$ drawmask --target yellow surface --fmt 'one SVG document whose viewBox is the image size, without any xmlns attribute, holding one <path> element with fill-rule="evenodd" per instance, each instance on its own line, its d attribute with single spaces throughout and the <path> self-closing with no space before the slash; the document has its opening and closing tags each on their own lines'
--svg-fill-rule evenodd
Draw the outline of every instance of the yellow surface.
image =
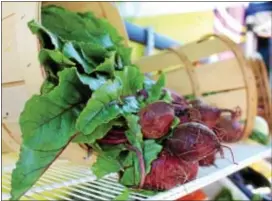
<svg viewBox="0 0 272 201">
<path fill-rule="evenodd" d="M 213 33 L 213 23 L 214 17 L 212 11 L 207 11 L 203 12 L 198 12 L 186 13 L 180 14 L 166 15 L 151 17 L 136 18 L 130 21 L 133 23 L 145 27 L 152 26 L 156 32 L 164 35 L 169 37 L 182 43 L 188 43 L 194 41 L 198 39 L 202 36 L 209 33 Z M 130 45 L 133 49 L 132 59 L 136 59 L 142 56 L 144 51 L 143 45 L 138 44 L 134 42 L 130 42 Z"/>
<path fill-rule="evenodd" d="M 267 162 L 263 160 L 260 160 L 260 161 L 253 163 L 250 167 L 256 171 L 260 173 L 265 177 L 268 179 L 272 178 L 272 169 L 271 164 L 270 164 Z"/>
</svg>

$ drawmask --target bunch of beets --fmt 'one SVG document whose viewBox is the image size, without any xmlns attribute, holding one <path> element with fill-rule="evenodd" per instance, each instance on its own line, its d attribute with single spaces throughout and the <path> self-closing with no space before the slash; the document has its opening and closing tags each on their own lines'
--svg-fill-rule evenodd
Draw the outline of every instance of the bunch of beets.
<svg viewBox="0 0 272 201">
<path fill-rule="evenodd" d="M 183 184 L 196 178 L 199 166 L 207 166 L 214 165 L 217 153 L 224 157 L 222 147 L 229 148 L 221 144 L 221 142 L 236 142 L 240 140 L 243 134 L 243 125 L 239 123 L 241 112 L 239 106 L 234 110 L 222 109 L 208 105 L 199 99 L 188 101 L 183 97 L 170 90 L 172 98 L 172 103 L 168 103 L 161 101 L 155 102 L 148 105 L 139 112 L 140 122 L 143 135 L 145 139 L 159 139 L 164 138 L 163 145 L 164 147 L 157 159 L 153 161 L 150 173 L 145 176 L 142 188 L 156 190 L 166 190 L 174 187 L 180 184 Z M 119 144 L 128 142 L 125 133 L 126 128 L 112 128 L 104 138 L 98 141 L 103 144 Z M 170 132 L 172 123 L 175 117 L 179 118 L 179 125 Z"/>
</svg>

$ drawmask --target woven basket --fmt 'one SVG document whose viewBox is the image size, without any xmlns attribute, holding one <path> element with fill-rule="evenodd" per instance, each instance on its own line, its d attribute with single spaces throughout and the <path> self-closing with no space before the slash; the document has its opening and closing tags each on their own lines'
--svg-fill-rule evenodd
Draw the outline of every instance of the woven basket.
<svg viewBox="0 0 272 201">
<path fill-rule="evenodd" d="M 230 40 L 224 36 L 208 35 L 197 41 L 186 45 L 182 47 L 168 50 L 158 55 L 144 58 L 136 62 L 143 72 L 151 72 L 155 73 L 154 78 L 157 79 L 156 72 L 163 71 L 167 71 L 167 87 L 168 87 L 184 95 L 190 95 L 201 96 L 211 103 L 220 107 L 233 109 L 237 106 L 241 107 L 243 114 L 243 119 L 246 120 L 245 133 L 245 137 L 250 133 L 257 108 L 257 100 L 255 79 L 251 70 L 240 49 Z M 40 20 L 40 8 L 41 4 L 36 2 L 18 2 L 9 7 L 15 15 L 12 15 L 3 21 L 3 37 L 18 38 L 17 43 L 14 42 L 12 52 L 8 53 L 4 51 L 3 74 L 3 122 L 2 126 L 3 134 L 2 141 L 7 151 L 19 151 L 21 141 L 20 136 L 20 129 L 18 123 L 18 118 L 22 110 L 27 99 L 34 93 L 38 93 L 43 79 L 37 58 L 39 47 L 37 40 L 30 32 L 26 26 L 27 22 L 34 18 Z M 117 28 L 127 43 L 128 39 L 121 19 L 115 7 L 111 3 L 97 2 L 46 2 L 43 4 L 54 4 L 59 5 L 74 11 L 86 11 L 91 10 L 99 17 L 105 17 Z M 79 163 L 87 164 L 92 163 L 95 157 L 85 161 L 86 151 L 82 147 L 77 144 L 70 144 L 60 157 Z M 202 59 L 223 52 L 231 52 L 233 57 L 222 61 L 200 65 Z M 17 30 L 6 27 L 11 24 L 16 22 Z M 15 68 L 16 74 L 10 74 L 11 68 Z M 17 56 L 19 56 L 19 61 L 11 60 Z M 212 95 L 207 96 L 206 92 L 212 92 Z M 9 40 L 3 39 L 4 45 Z M 13 19 L 7 22 L 7 19 Z"/>
<path fill-rule="evenodd" d="M 268 123 L 271 135 L 272 133 L 272 103 L 271 88 L 269 84 L 268 75 L 268 73 L 264 62 L 260 54 L 256 53 L 255 55 L 251 56 L 248 60 L 255 76 L 257 89 L 258 99 L 258 115 L 263 116 L 261 117 L 265 118 Z"/>
</svg>

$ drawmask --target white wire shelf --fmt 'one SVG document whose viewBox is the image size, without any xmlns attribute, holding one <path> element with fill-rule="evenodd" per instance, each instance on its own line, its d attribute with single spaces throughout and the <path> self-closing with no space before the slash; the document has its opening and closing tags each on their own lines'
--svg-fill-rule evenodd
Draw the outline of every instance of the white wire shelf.
<svg viewBox="0 0 272 201">
<path fill-rule="evenodd" d="M 118 180 L 117 174 L 111 174 L 99 180 L 92 174 L 89 167 L 73 164 L 71 162 L 59 160 L 54 164 L 49 169 L 40 179 L 35 186 L 24 195 L 21 200 L 112 200 L 123 191 L 124 187 L 116 181 Z M 168 191 L 159 193 L 154 196 L 149 196 L 138 193 L 131 193 L 130 200 L 174 200 L 221 179 L 261 159 L 262 158 L 271 156 L 271 145 L 265 146 L 243 142 L 229 145 L 234 153 L 235 159 L 238 165 L 232 164 L 230 154 L 228 150 L 225 150 L 225 159 L 217 159 L 216 162 L 217 168 L 215 167 L 200 168 L 197 179 L 181 186 L 176 187 Z M 11 172 L 14 167 L 15 161 L 13 165 L 5 166 L 2 167 L 2 200 L 7 200 L 11 197 L 9 196 L 10 188 Z"/>
</svg>

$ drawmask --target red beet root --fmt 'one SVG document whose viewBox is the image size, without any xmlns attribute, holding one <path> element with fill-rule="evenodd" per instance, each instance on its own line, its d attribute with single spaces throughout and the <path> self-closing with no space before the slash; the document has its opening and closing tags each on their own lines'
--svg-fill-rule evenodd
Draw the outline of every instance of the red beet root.
<svg viewBox="0 0 272 201">
<path fill-rule="evenodd" d="M 185 98 L 181 95 L 174 91 L 170 89 L 163 89 L 163 91 L 167 91 L 170 92 L 172 99 L 172 103 L 184 105 L 184 106 L 189 105 L 189 104 Z"/>
<path fill-rule="evenodd" d="M 216 153 L 213 153 L 209 155 L 199 161 L 199 165 L 202 166 L 209 166 L 214 165 L 215 161 L 216 157 L 215 159 Z"/>
<path fill-rule="evenodd" d="M 156 139 L 161 137 L 168 133 L 175 116 L 173 107 L 169 104 L 164 102 L 156 102 L 146 106 L 146 107 L 141 110 L 139 115 L 140 117 L 140 123 L 142 130 L 143 135 L 145 138 Z"/>
<path fill-rule="evenodd" d="M 234 118 L 232 118 L 228 116 L 224 116 L 220 118 L 219 122 L 216 126 L 217 130 L 218 130 L 216 134 L 221 141 L 230 143 L 240 141 L 243 136 L 243 125 L 239 123 L 239 121 Z"/>
<path fill-rule="evenodd" d="M 198 171 L 198 163 L 188 162 L 185 161 L 175 156 L 164 150 L 165 151 L 162 151 L 159 157 L 154 161 L 153 161 L 150 173 L 146 175 L 145 179 L 144 186 L 145 189 L 156 190 L 167 190 L 172 188 L 178 185 L 180 185 L 192 180 L 195 179 Z"/>
<path fill-rule="evenodd" d="M 125 135 L 125 130 L 123 129 L 111 129 L 104 138 L 103 138 L 97 141 L 100 143 L 105 144 L 119 144 L 126 143 L 128 141 Z"/>
<path fill-rule="evenodd" d="M 175 130 L 172 136 L 167 140 L 166 145 L 168 150 L 172 153 L 178 156 L 187 161 L 198 161 L 202 159 L 208 155 L 218 152 L 218 151 L 223 152 L 221 147 L 220 142 L 214 132 L 206 126 L 202 124 L 194 122 L 188 122 L 190 123 L 185 123 L 178 126 Z"/>
<path fill-rule="evenodd" d="M 210 128 L 214 128 L 216 125 L 222 113 L 225 112 L 233 114 L 234 112 L 234 111 L 227 109 L 220 109 L 216 107 L 211 106 L 207 104 L 201 100 L 200 99 L 196 99 L 196 100 L 191 101 L 192 106 L 200 112 L 201 116 L 201 121 Z"/>
<path fill-rule="evenodd" d="M 180 123 L 193 122 L 191 121 L 200 122 L 201 120 L 201 116 L 199 111 L 193 108 L 188 105 L 173 104 L 175 112 L 175 116 L 179 117 L 180 121 Z"/>
</svg>

